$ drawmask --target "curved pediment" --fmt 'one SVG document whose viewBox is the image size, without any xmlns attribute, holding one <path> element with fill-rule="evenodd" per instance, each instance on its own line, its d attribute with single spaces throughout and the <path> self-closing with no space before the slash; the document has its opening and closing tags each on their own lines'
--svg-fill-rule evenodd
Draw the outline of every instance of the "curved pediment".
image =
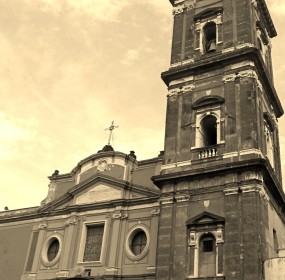
<svg viewBox="0 0 285 280">
<path fill-rule="evenodd" d="M 221 104 L 224 103 L 225 99 L 223 97 L 215 95 L 216 96 L 212 95 L 214 96 L 205 96 L 201 98 L 194 102 L 193 106 L 193 109 L 195 109 L 206 106 L 211 105 Z"/>
</svg>

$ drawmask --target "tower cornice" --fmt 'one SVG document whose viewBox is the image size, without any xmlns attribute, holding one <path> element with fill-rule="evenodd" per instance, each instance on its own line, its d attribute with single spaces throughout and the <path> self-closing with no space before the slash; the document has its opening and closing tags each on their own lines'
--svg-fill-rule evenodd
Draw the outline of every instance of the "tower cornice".
<svg viewBox="0 0 285 280">
<path fill-rule="evenodd" d="M 167 86 L 169 86 L 171 81 L 179 79 L 199 73 L 207 71 L 210 69 L 220 68 L 230 64 L 241 62 L 247 60 L 253 61 L 255 65 L 255 70 L 258 74 L 258 76 L 263 77 L 263 85 L 267 90 L 268 96 L 275 111 L 277 117 L 281 117 L 284 113 L 282 106 L 272 81 L 262 61 L 262 58 L 259 51 L 254 47 L 246 47 L 231 52 L 223 53 L 216 53 L 212 56 L 205 56 L 205 58 L 186 64 L 182 64 L 176 67 L 173 67 L 166 71 L 161 73 L 161 77 Z"/>
</svg>

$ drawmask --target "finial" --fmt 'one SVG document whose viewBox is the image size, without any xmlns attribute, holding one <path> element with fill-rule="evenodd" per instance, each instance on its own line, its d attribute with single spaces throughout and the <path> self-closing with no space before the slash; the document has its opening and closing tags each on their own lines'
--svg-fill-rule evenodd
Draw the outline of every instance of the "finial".
<svg viewBox="0 0 285 280">
<path fill-rule="evenodd" d="M 114 123 L 114 121 L 112 121 L 111 126 L 105 129 L 105 130 L 109 130 L 110 132 L 108 141 L 108 145 L 110 145 L 110 143 L 112 135 L 114 129 L 119 127 L 120 126 L 115 126 Z"/>
</svg>

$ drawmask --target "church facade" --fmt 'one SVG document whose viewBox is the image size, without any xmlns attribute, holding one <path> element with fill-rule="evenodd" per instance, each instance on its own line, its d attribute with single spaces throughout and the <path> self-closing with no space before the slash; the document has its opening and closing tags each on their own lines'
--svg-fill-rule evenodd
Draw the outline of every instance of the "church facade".
<svg viewBox="0 0 285 280">
<path fill-rule="evenodd" d="M 47 197 L 39 207 L 0 212 L 0 268 L 7 279 L 19 280 L 90 279 L 170 279 L 192 279 L 271 280 L 284 279 L 285 261 L 285 196 L 283 191 L 279 145 L 278 120 L 284 113 L 274 86 L 271 56 L 271 39 L 277 35 L 265 0 L 169 0 L 173 7 L 174 24 L 170 68 L 160 75 L 168 88 L 164 151 L 155 158 L 138 162 L 133 151 L 127 154 L 116 151 L 109 145 L 78 163 L 72 171 L 61 175 L 57 170 L 49 177 L 50 181 Z"/>
</svg>

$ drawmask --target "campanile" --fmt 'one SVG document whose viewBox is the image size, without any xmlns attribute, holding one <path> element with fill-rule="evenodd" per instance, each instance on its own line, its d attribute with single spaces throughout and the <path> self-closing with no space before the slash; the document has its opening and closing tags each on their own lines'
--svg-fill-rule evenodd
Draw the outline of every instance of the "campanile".
<svg viewBox="0 0 285 280">
<path fill-rule="evenodd" d="M 271 54 L 271 39 L 277 34 L 268 9 L 264 0 L 171 0 L 174 22 L 170 68 L 161 75 L 168 89 L 165 135 L 165 156 L 160 175 L 153 177 L 155 184 L 162 190 L 157 262 L 157 279 L 264 279 L 263 264 L 265 260 L 278 256 L 279 244 L 284 243 L 285 221 L 285 198 L 282 186 L 282 182 L 278 134 L 278 118 L 282 116 L 283 110 L 274 87 Z"/>
</svg>

